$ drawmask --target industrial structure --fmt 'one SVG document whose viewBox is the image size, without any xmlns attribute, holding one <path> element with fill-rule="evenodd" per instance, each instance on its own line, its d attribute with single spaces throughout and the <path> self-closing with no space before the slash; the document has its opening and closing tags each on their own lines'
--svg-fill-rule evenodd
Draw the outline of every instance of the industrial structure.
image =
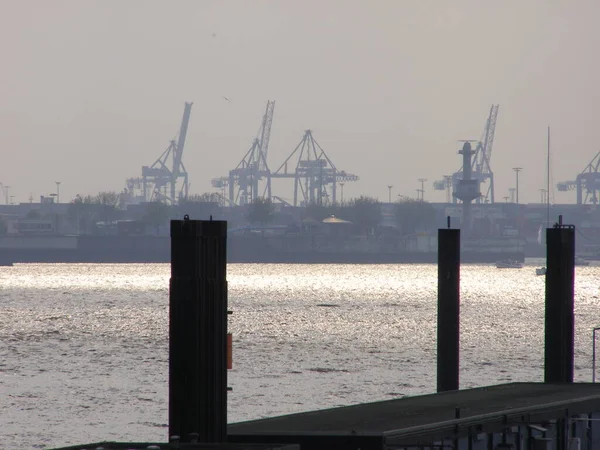
<svg viewBox="0 0 600 450">
<path fill-rule="evenodd" d="M 462 201 L 463 205 L 462 210 L 462 227 L 467 237 L 471 228 L 471 202 L 481 196 L 480 189 L 480 180 L 476 178 L 472 177 L 472 157 L 477 153 L 472 148 L 470 141 L 460 141 L 464 143 L 462 148 L 459 152 L 463 157 L 463 165 L 462 178 L 454 183 L 455 188 L 454 197 Z"/>
<path fill-rule="evenodd" d="M 229 176 L 212 179 L 212 186 L 223 191 L 228 187 L 229 193 L 228 199 L 229 204 L 240 205 L 252 203 L 259 197 L 271 198 L 271 174 L 267 162 L 268 149 L 272 124 L 274 115 L 275 101 L 268 101 L 258 135 L 253 141 L 251 146 L 237 166 L 229 172 Z M 225 198 L 224 192 L 220 195 Z"/>
<path fill-rule="evenodd" d="M 337 183 L 343 183 L 357 181 L 359 176 L 339 170 L 314 138 L 310 129 L 306 130 L 301 141 L 281 165 L 270 177 L 277 178 L 289 178 L 294 180 L 293 206 L 305 206 L 312 203 L 320 205 L 337 204 Z M 289 171 L 290 162 L 293 166 L 293 171 Z"/>
<path fill-rule="evenodd" d="M 274 113 L 275 101 L 268 101 L 258 134 L 251 146 L 237 166 L 228 175 L 212 179 L 212 186 L 220 190 L 220 197 L 230 206 L 251 204 L 261 197 L 292 205 L 280 196 L 272 195 L 272 179 L 294 179 L 293 207 L 313 203 L 321 205 L 337 203 L 337 185 L 358 180 L 358 176 L 339 170 L 314 138 L 310 130 L 306 130 L 300 142 L 276 171 L 271 172 L 267 160 L 270 136 Z"/>
<path fill-rule="evenodd" d="M 577 175 L 575 180 L 562 182 L 557 183 L 557 189 L 562 192 L 576 190 L 577 202 L 578 205 L 587 204 L 598 204 L 599 198 L 598 194 L 600 190 L 600 173 L 599 169 L 600 165 L 600 152 L 598 152 L 582 172 Z"/>
<path fill-rule="evenodd" d="M 473 179 L 477 180 L 479 184 L 486 184 L 485 193 L 476 198 L 476 203 L 495 203 L 494 182 L 494 177 L 490 162 L 499 108 L 499 105 L 492 105 L 490 109 L 489 113 L 483 133 L 480 139 L 476 144 L 473 156 L 470 160 L 471 165 L 469 170 Z M 463 167 L 453 174 L 449 176 L 444 176 L 444 180 L 439 180 L 434 182 L 433 186 L 435 190 L 447 190 L 447 200 L 450 201 L 450 191 L 452 188 L 453 193 L 452 197 L 454 202 L 461 198 L 457 195 L 459 180 L 463 179 L 463 173 L 465 169 L 463 162 Z"/>
<path fill-rule="evenodd" d="M 183 163 L 183 154 L 191 112 L 192 104 L 186 102 L 177 140 L 171 140 L 168 147 L 151 166 L 143 166 L 141 178 L 131 178 L 126 181 L 128 193 L 131 199 L 138 202 L 157 201 L 173 205 L 177 204 L 179 200 L 187 198 L 189 189 L 188 174 Z"/>
</svg>

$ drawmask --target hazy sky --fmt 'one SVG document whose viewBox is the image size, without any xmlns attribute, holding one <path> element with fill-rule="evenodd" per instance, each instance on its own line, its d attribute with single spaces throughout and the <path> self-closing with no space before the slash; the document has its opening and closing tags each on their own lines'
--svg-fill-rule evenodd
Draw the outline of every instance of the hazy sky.
<svg viewBox="0 0 600 450">
<path fill-rule="evenodd" d="M 345 198 L 364 193 L 387 200 L 387 184 L 392 184 L 394 194 L 415 196 L 419 177 L 427 178 L 425 199 L 443 201 L 446 193 L 432 191 L 432 181 L 460 168 L 457 139 L 479 139 L 492 102 L 501 105 L 491 163 L 496 177 L 497 200 L 501 201 L 516 181 L 512 167 L 521 166 L 520 197 L 522 202 L 539 201 L 545 178 L 546 128 L 551 125 L 554 181 L 573 179 L 600 150 L 599 85 L 600 4 L 599 0 L 493 1 L 434 0 L 354 1 L 347 0 L 245 1 L 0 0 L 0 135 L 2 150 L 0 178 L 19 202 L 55 191 L 54 181 L 61 181 L 61 202 L 80 194 L 122 189 L 126 178 L 141 175 L 141 165 L 151 165 L 177 133 L 185 101 L 194 101 L 184 160 L 194 193 L 211 192 L 210 178 L 223 175 L 240 161 L 256 135 L 267 100 L 277 100 L 268 161 L 273 170 L 281 164 L 308 128 L 339 168 L 360 175 L 360 181 L 345 186 Z M 574 202 L 574 193 L 556 193 L 557 202 Z M 276 194 L 289 199 L 292 189 L 278 186 Z"/>
</svg>

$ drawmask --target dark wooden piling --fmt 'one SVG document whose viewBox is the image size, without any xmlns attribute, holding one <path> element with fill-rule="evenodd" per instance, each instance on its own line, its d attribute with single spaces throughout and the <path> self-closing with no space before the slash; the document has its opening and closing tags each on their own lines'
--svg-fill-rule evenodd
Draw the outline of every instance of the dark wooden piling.
<svg viewBox="0 0 600 450">
<path fill-rule="evenodd" d="M 459 305 L 460 299 L 459 288 L 460 266 L 460 229 L 438 229 L 438 318 L 437 341 L 437 392 L 459 390 L 459 329 L 460 309 Z"/>
<path fill-rule="evenodd" d="M 225 442 L 227 421 L 227 309 L 226 246 L 227 223 L 223 221 L 212 221 L 190 220 L 187 216 L 182 220 L 171 220 L 170 332 L 169 387 L 169 438 L 179 435 L 181 443 L 190 442 L 192 438 L 205 443 Z"/>
<path fill-rule="evenodd" d="M 545 300 L 545 363 L 544 382 L 549 383 L 573 383 L 574 352 L 574 277 L 575 255 L 575 227 L 562 225 L 562 217 L 556 226 L 546 230 L 547 254 L 547 262 Z"/>
</svg>

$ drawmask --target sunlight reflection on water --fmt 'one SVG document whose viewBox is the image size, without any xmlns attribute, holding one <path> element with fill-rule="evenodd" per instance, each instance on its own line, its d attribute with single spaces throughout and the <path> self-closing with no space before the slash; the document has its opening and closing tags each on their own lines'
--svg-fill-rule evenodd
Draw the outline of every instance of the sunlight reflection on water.
<svg viewBox="0 0 600 450">
<path fill-rule="evenodd" d="M 169 264 L 61 264 L 31 265 L 0 267 L 2 313 L 0 317 L 0 386 L 5 395 L 0 398 L 1 439 L 11 448 L 37 444 L 56 446 L 101 440 L 165 440 L 167 431 L 168 307 Z M 430 392 L 435 390 L 437 271 L 436 265 L 229 265 L 230 330 L 234 333 L 234 369 L 229 372 L 230 395 L 229 416 L 232 421 Z M 492 266 L 464 265 L 461 269 L 461 387 L 520 381 L 542 380 L 544 277 L 536 277 L 533 264 L 519 270 L 499 270 Z M 576 380 L 591 380 L 591 328 L 597 325 L 598 267 L 577 267 L 576 284 Z"/>
</svg>

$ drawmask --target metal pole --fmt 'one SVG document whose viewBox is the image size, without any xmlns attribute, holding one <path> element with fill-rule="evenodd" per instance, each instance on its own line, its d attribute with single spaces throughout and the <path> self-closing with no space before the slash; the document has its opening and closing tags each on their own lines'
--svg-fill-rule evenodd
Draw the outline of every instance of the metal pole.
<svg viewBox="0 0 600 450">
<path fill-rule="evenodd" d="M 545 303 L 545 363 L 544 382 L 549 383 L 573 383 L 574 354 L 574 266 L 575 244 L 575 231 L 574 226 L 562 224 L 562 216 L 559 216 L 559 223 L 553 227 L 546 230 L 547 251 Z"/>
<path fill-rule="evenodd" d="M 421 184 L 421 191 L 420 189 L 421 197 L 421 201 L 424 201 L 424 183 L 428 180 L 424 178 L 419 178 L 418 180 Z"/>
<path fill-rule="evenodd" d="M 519 172 L 523 169 L 520 167 L 516 167 L 512 169 L 515 171 L 516 175 L 516 204 L 519 204 Z"/>
<path fill-rule="evenodd" d="M 438 319 L 437 342 L 437 392 L 459 390 L 459 342 L 460 304 L 459 284 L 460 274 L 460 229 L 438 229 Z M 448 227 L 451 220 L 448 216 Z"/>
<path fill-rule="evenodd" d="M 191 442 L 195 433 L 200 442 L 225 442 L 227 435 L 227 309 L 226 248 L 227 222 L 190 220 L 187 214 L 183 220 L 171 220 L 171 249 L 169 373 L 169 437 L 179 436 L 182 442 Z"/>
<path fill-rule="evenodd" d="M 594 328 L 593 329 L 593 333 L 592 354 L 592 371 L 593 369 L 592 378 L 592 382 L 595 383 L 596 381 L 596 333 L 600 328 L 600 327 L 596 327 Z"/>
<path fill-rule="evenodd" d="M 57 193 L 56 191 L 57 199 L 57 204 L 61 203 L 60 202 L 60 189 L 59 187 L 61 183 L 60 181 L 56 181 L 55 183 L 57 188 Z"/>
<path fill-rule="evenodd" d="M 550 126 L 548 126 L 547 151 L 547 172 L 546 176 L 547 180 L 546 192 L 547 218 L 547 226 L 550 227 L 549 215 L 550 217 Z"/>
</svg>

